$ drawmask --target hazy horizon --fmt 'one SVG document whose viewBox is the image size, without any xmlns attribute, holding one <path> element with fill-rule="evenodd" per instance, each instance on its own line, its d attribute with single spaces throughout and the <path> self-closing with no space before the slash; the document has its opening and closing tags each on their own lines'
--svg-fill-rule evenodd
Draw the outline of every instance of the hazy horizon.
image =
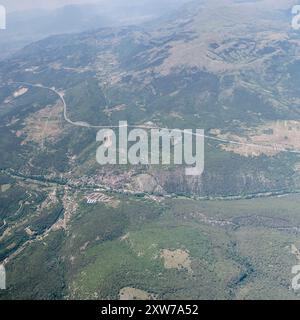
<svg viewBox="0 0 300 320">
<path fill-rule="evenodd" d="M 5 6 L 8 13 L 12 13 L 13 12 L 30 10 L 35 9 L 45 9 L 50 10 L 66 6 L 67 5 L 71 5 L 94 4 L 98 4 L 109 5 L 120 4 L 120 0 L 50 0 L 28 0 L 25 2 L 18 0 L 1 0 L 0 4 Z M 135 4 L 140 6 L 144 2 L 150 2 L 150 0 L 145 0 L 141 1 L 135 0 L 131 0 L 127 1 L 122 1 L 122 5 L 126 5 Z M 174 2 L 187 2 L 190 0 L 164 0 L 165 3 L 170 2 L 170 4 Z"/>
<path fill-rule="evenodd" d="M 53 9 L 67 5 L 75 4 L 94 3 L 100 3 L 104 1 L 102 0 L 50 0 L 27 0 L 26 2 L 18 0 L 1 0 L 1 4 L 5 6 L 8 12 L 21 11 L 25 10 L 38 9 Z"/>
</svg>

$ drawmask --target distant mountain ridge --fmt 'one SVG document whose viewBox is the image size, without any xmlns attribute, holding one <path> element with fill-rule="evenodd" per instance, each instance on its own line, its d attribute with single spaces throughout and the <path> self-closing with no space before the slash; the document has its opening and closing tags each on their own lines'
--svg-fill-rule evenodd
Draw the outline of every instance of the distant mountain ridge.
<svg viewBox="0 0 300 320">
<path fill-rule="evenodd" d="M 274 190 L 297 189 L 299 184 L 298 160 L 296 156 L 276 151 L 276 144 L 292 150 L 300 149 L 297 142 L 297 124 L 300 120 L 299 103 L 299 63 L 300 43 L 299 34 L 292 30 L 288 18 L 281 13 L 283 6 L 269 13 L 267 6 L 256 7 L 257 3 L 228 1 L 227 5 L 214 1 L 188 4 L 179 11 L 149 23 L 138 26 L 114 28 L 103 28 L 82 33 L 53 36 L 30 45 L 0 64 L 1 82 L 24 81 L 56 88 L 65 93 L 69 119 L 94 125 L 116 125 L 121 120 L 127 120 L 129 124 L 142 124 L 150 121 L 159 127 L 180 128 L 204 128 L 207 134 L 224 140 L 240 142 L 246 146 L 237 146 L 208 141 L 206 145 L 206 168 L 203 176 L 196 179 L 185 179 L 181 169 L 177 168 L 163 172 L 157 168 L 134 168 L 140 173 L 151 173 L 156 179 L 159 189 L 171 193 L 197 194 L 201 196 L 267 192 Z M 101 179 L 102 169 L 94 162 L 95 152 L 95 132 L 84 130 L 76 146 L 66 138 L 84 129 L 62 127 L 61 134 L 48 142 L 48 148 L 63 157 L 64 161 L 52 163 L 56 171 L 65 173 L 73 164 L 68 164 L 67 153 L 78 158 L 84 157 L 74 167 L 84 165 L 79 171 Z M 45 150 L 40 150 L 40 155 L 33 151 L 37 164 L 29 169 L 27 162 L 18 169 L 30 172 L 49 171 L 43 162 Z M 43 100 L 27 93 L 24 97 L 24 119 L 33 117 L 32 105 L 43 104 Z M 3 108 L 2 125 L 19 118 L 19 108 Z M 275 146 L 273 152 L 266 151 L 266 146 L 261 148 L 249 148 L 250 143 Z M 23 140 L 27 136 L 21 120 L 13 125 L 16 131 L 24 132 Z M 81 138 L 89 149 L 89 154 L 82 154 L 79 148 Z M 7 94 L 12 88 L 4 88 L 3 101 L 8 99 Z M 34 148 L 31 141 L 17 148 Z M 125 187 L 121 178 L 119 187 Z M 113 176 L 115 168 L 110 168 Z M 268 1 L 259 1 L 262 5 Z"/>
<path fill-rule="evenodd" d="M 175 0 L 170 3 L 166 0 L 159 1 L 157 0 L 153 1 L 147 0 L 124 3 L 125 1 L 115 0 L 113 1 L 105 1 L 100 4 L 95 3 L 78 5 L 70 5 L 52 10 L 47 10 L 39 9 L 20 12 L 16 11 L 8 14 L 7 20 L 8 24 L 7 29 L 0 34 L 0 46 L 5 48 L 0 54 L 0 59 L 2 59 L 26 45 L 30 43 L 44 38 L 50 35 L 68 33 L 73 33 L 103 27 L 137 24 L 147 21 L 162 15 L 167 11 L 174 10 L 187 0 Z"/>
</svg>

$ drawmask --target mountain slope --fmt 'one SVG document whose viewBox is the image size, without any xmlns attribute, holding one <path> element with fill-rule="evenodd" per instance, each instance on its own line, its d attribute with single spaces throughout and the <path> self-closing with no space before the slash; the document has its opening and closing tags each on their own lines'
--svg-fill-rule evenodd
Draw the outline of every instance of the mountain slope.
<svg viewBox="0 0 300 320">
<path fill-rule="evenodd" d="M 299 294 L 291 289 L 291 269 L 298 261 L 299 234 L 300 136 L 299 90 L 300 44 L 299 34 L 290 28 L 289 4 L 285 1 L 210 1 L 192 2 L 177 12 L 143 25 L 117 28 L 104 28 L 77 34 L 53 36 L 30 45 L 0 64 L 0 217 L 0 261 L 7 266 L 9 289 L 0 293 L 0 299 L 107 299 L 111 298 L 174 299 L 299 299 Z M 97 126 L 116 126 L 120 120 L 127 120 L 131 126 L 150 123 L 157 127 L 205 129 L 205 170 L 201 177 L 187 177 L 183 166 L 100 166 L 95 160 Z"/>
<path fill-rule="evenodd" d="M 74 122 L 84 122 L 94 126 L 116 124 L 121 120 L 127 120 L 129 124 L 142 124 L 149 121 L 161 127 L 177 128 L 204 128 L 211 137 L 242 143 L 238 146 L 207 139 L 206 147 L 206 169 L 203 177 L 190 179 L 182 176 L 183 172 L 180 168 L 162 173 L 159 168 L 150 168 L 150 173 L 157 177 L 158 184 L 169 193 L 225 194 L 254 193 L 298 187 L 297 155 L 279 150 L 300 150 L 297 139 L 293 139 L 298 130 L 299 112 L 298 69 L 299 35 L 290 29 L 283 10 L 276 10 L 270 15 L 264 5 L 255 17 L 249 13 L 257 9 L 256 4 L 230 2 L 226 7 L 215 2 L 186 5 L 181 14 L 161 19 L 159 25 L 152 24 L 141 27 L 112 28 L 72 35 L 55 36 L 28 46 L 9 60 L 1 63 L 1 78 L 3 83 L 20 81 L 52 87 L 64 93 L 69 117 Z M 59 134 L 46 140 L 47 149 L 34 151 L 41 141 L 26 138 L 28 134 L 25 119 L 29 122 L 50 105 L 56 105 L 58 97 L 46 90 L 16 84 L 2 87 L 2 124 L 13 123 L 5 133 L 26 159 L 24 165 L 18 166 L 18 170 L 34 174 L 44 174 L 54 170 L 66 174 L 70 169 L 93 176 L 96 181 L 102 181 L 103 169 L 93 162 L 96 130 L 73 127 L 59 119 Z M 30 91 L 16 99 L 9 98 L 19 87 Z M 209 19 L 213 11 L 224 13 L 216 18 L 217 23 Z M 34 111 L 31 106 L 39 103 L 38 96 L 50 101 L 37 106 Z M 75 166 L 68 163 L 68 157 L 79 159 Z M 69 139 L 70 135 L 77 138 L 76 146 Z M 11 166 L 2 159 L 3 167 Z M 145 172 L 146 168 L 132 169 Z M 45 157 L 49 160 L 49 167 L 45 163 Z M 86 162 L 81 168 L 77 167 Z"/>
</svg>

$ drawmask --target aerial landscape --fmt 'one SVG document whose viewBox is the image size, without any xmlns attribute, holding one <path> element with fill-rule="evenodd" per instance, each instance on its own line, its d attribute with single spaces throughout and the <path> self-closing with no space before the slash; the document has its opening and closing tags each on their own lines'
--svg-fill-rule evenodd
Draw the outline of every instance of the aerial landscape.
<svg viewBox="0 0 300 320">
<path fill-rule="evenodd" d="M 108 1 L 104 0 L 53 2 L 36 8 L 34 1 L 26 7 L 22 1 L 0 1 L 7 8 L 6 29 L 0 30 L 0 195 L 0 265 L 5 271 L 5 288 L 0 289 L 0 300 L 289 300 L 300 300 L 300 15 L 300 2 L 293 0 L 156 0 Z M 198 175 L 187 175 L 187 165 L 175 161 L 155 163 L 148 161 L 99 164 L 99 130 L 114 130 L 118 136 L 123 128 L 119 124 L 125 120 L 129 129 L 152 130 L 167 129 L 182 133 L 187 129 L 202 130 L 204 163 Z M 170 140 L 172 150 L 176 150 L 179 141 Z M 102 141 L 109 148 L 114 141 L 111 131 L 110 142 Z M 118 143 L 118 157 L 123 152 Z M 147 141 L 146 155 L 151 152 Z"/>
</svg>

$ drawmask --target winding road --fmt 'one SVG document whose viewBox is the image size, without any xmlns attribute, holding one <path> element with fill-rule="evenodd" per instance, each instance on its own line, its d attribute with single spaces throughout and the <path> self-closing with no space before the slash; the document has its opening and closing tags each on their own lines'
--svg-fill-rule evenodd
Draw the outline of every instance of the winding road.
<svg viewBox="0 0 300 320">
<path fill-rule="evenodd" d="M 266 149 L 272 151 L 289 153 L 294 154 L 300 154 L 300 150 L 291 150 L 279 145 L 264 145 L 251 143 L 247 143 L 225 139 L 212 136 L 208 135 L 205 135 L 189 131 L 180 129 L 175 129 L 156 127 L 157 126 L 134 125 L 121 126 L 117 125 L 113 126 L 114 125 L 107 126 L 99 125 L 95 126 L 88 123 L 79 121 L 75 122 L 71 120 L 68 116 L 67 109 L 67 105 L 63 94 L 54 88 L 48 87 L 41 84 L 36 84 L 25 82 L 11 82 L 7 84 L 9 85 L 18 84 L 47 90 L 57 95 L 61 101 L 63 105 L 63 112 L 65 121 L 74 126 L 86 128 L 103 129 L 108 129 L 125 127 L 130 128 L 150 130 L 150 129 L 171 130 L 182 133 L 190 134 L 194 136 L 204 137 L 206 139 L 224 143 L 228 144 L 244 146 L 253 148 Z"/>
</svg>

